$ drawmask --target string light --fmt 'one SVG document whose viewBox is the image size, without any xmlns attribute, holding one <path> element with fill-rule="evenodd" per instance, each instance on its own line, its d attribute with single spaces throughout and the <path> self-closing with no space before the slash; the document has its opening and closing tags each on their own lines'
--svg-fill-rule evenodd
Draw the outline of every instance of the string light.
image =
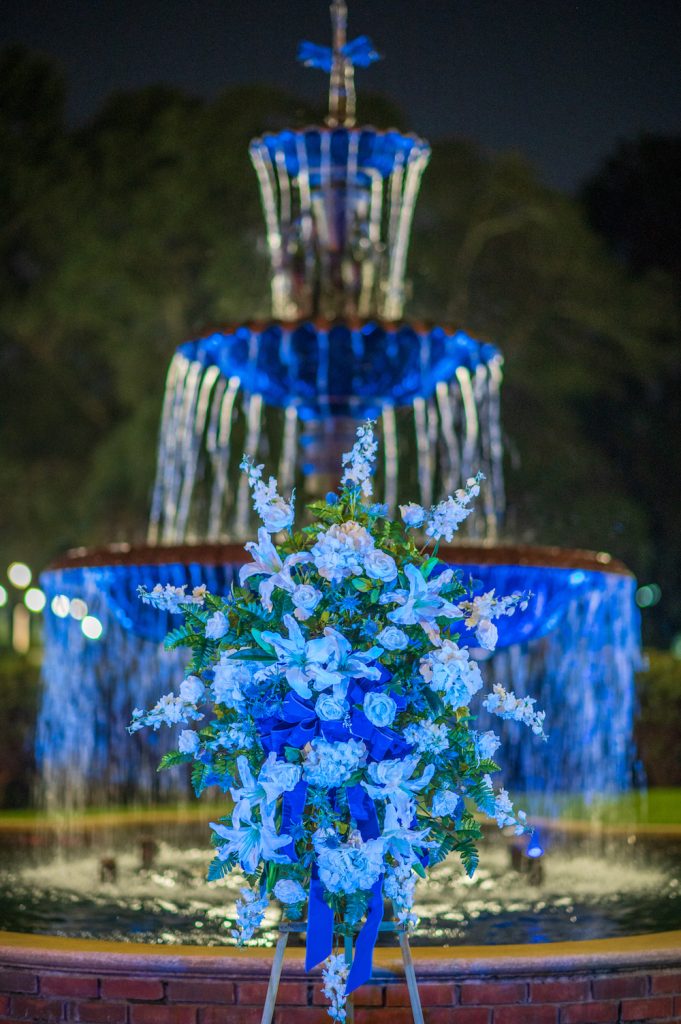
<svg viewBox="0 0 681 1024">
<path fill-rule="evenodd" d="M 31 583 L 32 577 L 32 573 L 30 569 L 25 563 L 19 562 L 12 562 L 7 570 L 7 576 L 11 583 L 18 589 L 25 589 Z"/>
</svg>

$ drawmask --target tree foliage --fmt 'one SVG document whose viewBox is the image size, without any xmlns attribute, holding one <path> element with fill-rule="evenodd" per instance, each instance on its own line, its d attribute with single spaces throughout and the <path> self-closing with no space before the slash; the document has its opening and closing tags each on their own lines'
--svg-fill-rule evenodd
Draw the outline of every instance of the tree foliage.
<svg viewBox="0 0 681 1024">
<path fill-rule="evenodd" d="M 268 313 L 268 281 L 258 192 L 247 151 L 249 138 L 266 130 L 318 120 L 319 114 L 282 92 L 263 88 L 232 88 L 210 103 L 159 86 L 111 98 L 93 121 L 76 131 L 64 122 L 65 81 L 49 62 L 14 47 L 0 59 L 0 419 L 0 557 L 43 562 L 69 545 L 142 537 L 148 509 L 165 366 L 177 344 L 216 323 Z M 678 291 L 670 266 L 647 264 L 635 274 L 589 225 L 582 204 L 542 185 L 517 153 L 490 157 L 462 139 L 436 144 L 419 203 L 410 260 L 413 293 L 409 313 L 453 323 L 497 342 L 507 358 L 504 402 L 509 500 L 508 531 L 520 539 L 612 549 L 647 579 L 680 544 L 673 538 L 679 495 L 659 482 L 676 474 L 671 444 L 661 443 L 657 424 L 678 425 L 678 406 L 665 383 L 678 371 Z M 400 122 L 397 112 L 370 98 L 359 113 L 375 123 Z"/>
</svg>

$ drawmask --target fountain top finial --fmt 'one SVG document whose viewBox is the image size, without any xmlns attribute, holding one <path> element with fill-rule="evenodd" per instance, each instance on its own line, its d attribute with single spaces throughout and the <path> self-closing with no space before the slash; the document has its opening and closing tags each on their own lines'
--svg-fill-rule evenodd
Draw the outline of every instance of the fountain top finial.
<svg viewBox="0 0 681 1024">
<path fill-rule="evenodd" d="M 300 44 L 298 58 L 305 66 L 319 68 L 330 74 L 329 95 L 329 111 L 325 123 L 330 127 L 344 126 L 351 127 L 355 124 L 355 113 L 356 99 L 354 81 L 354 66 L 367 67 L 381 58 L 368 36 L 361 36 L 347 42 L 347 5 L 345 0 L 333 0 L 330 6 L 332 29 L 332 46 L 328 47 L 304 41 Z"/>
</svg>

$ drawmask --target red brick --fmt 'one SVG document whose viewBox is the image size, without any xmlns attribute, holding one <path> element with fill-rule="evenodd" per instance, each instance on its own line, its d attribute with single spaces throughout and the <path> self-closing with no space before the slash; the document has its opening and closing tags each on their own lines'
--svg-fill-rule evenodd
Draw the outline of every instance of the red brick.
<svg viewBox="0 0 681 1024">
<path fill-rule="evenodd" d="M 647 977 L 642 975 L 633 976 L 628 975 L 615 976 L 604 978 L 597 978 L 592 981 L 593 999 L 615 999 L 628 997 L 643 996 L 647 991 Z"/>
<path fill-rule="evenodd" d="M 519 982 L 475 982 L 463 984 L 461 988 L 461 1004 L 483 1006 L 490 1004 L 513 1004 L 526 1001 L 526 984 Z"/>
<path fill-rule="evenodd" d="M 235 1000 L 235 988 L 233 982 L 195 979 L 191 980 L 169 981 L 167 991 L 169 1001 L 178 1002 L 188 1002 L 233 1004 Z"/>
<path fill-rule="evenodd" d="M 428 983 L 426 982 L 418 985 L 421 1002 L 423 1007 L 448 1006 L 452 1006 L 456 1001 L 456 992 L 454 984 L 438 983 Z"/>
<path fill-rule="evenodd" d="M 632 1000 L 624 1000 L 621 1005 L 621 1021 L 630 1021 L 668 1019 L 672 1017 L 673 1009 L 673 1000 L 671 996 Z"/>
<path fill-rule="evenodd" d="M 493 1024 L 556 1024 L 558 1013 L 558 1007 L 554 1005 L 534 1005 L 532 1006 L 511 1006 L 495 1008 L 493 1014 Z"/>
<path fill-rule="evenodd" d="M 410 1006 L 408 990 L 406 984 L 388 984 L 386 987 L 386 995 L 385 1002 L 386 1006 Z M 419 988 L 420 992 L 424 986 L 420 984 Z"/>
<path fill-rule="evenodd" d="M 130 1017 L 132 1024 L 195 1024 L 196 1020 L 197 1008 L 193 1006 L 150 1004 L 139 1003 L 130 1005 Z"/>
<path fill-rule="evenodd" d="M 12 970 L 0 969 L 0 991 L 7 992 L 34 993 L 38 991 L 38 981 L 36 975 L 26 972 Z"/>
<path fill-rule="evenodd" d="M 619 1004 L 615 1002 L 590 1002 L 586 1003 L 568 1005 L 560 1008 L 560 1024 L 609 1024 L 618 1020 L 618 1010 Z"/>
<path fill-rule="evenodd" d="M 110 999 L 143 1000 L 159 1000 L 163 998 L 163 985 L 159 980 L 150 978 L 136 978 L 104 977 L 101 982 L 101 989 L 102 997 Z"/>
<path fill-rule="evenodd" d="M 536 1003 L 566 1002 L 584 1000 L 589 999 L 589 984 L 587 980 L 566 980 L 551 980 L 533 981 L 531 985 L 531 1002 Z"/>
<path fill-rule="evenodd" d="M 666 993 L 681 993 L 681 973 L 677 972 L 666 972 L 668 973 L 653 975 L 651 977 L 651 991 L 653 994 Z"/>
<path fill-rule="evenodd" d="M 91 1024 L 126 1024 L 127 1018 L 127 1007 L 125 1003 L 98 1001 L 74 1004 L 72 1008 L 72 1015 L 74 1019 Z"/>
<path fill-rule="evenodd" d="M 11 1015 L 16 1018 L 29 1020 L 33 1022 L 55 1022 L 62 1020 L 64 1007 L 63 1002 L 56 1000 L 44 1000 L 27 996 L 16 995 L 12 998 L 11 1007 Z"/>
<path fill-rule="evenodd" d="M 260 1024 L 262 1016 L 262 1005 L 258 1007 L 242 1006 L 210 1006 L 199 1010 L 199 1024 Z"/>
<path fill-rule="evenodd" d="M 491 1009 L 479 1007 L 434 1007 L 425 1009 L 424 1014 L 426 1024 L 489 1024 L 491 1017 Z M 408 1024 L 413 1024 L 413 1017 L 408 1017 Z M 391 1019 L 389 1024 L 393 1024 Z"/>
<path fill-rule="evenodd" d="M 355 1007 L 379 1007 L 383 1005 L 384 1000 L 382 984 L 367 984 L 360 987 L 353 992 L 352 999 Z"/>
<path fill-rule="evenodd" d="M 4 996 L 0 996 L 0 1014 L 7 1013 L 9 1012 L 9 996 L 8 995 Z"/>
<path fill-rule="evenodd" d="M 302 1007 L 298 1006 L 294 1009 L 290 1007 L 285 1009 L 279 1008 L 275 1010 L 274 1024 L 314 1024 L 329 1024 L 330 1019 L 326 1011 L 323 1007 L 306 1006 Z"/>
<path fill-rule="evenodd" d="M 355 1024 L 413 1024 L 413 1017 L 410 1010 L 406 1008 L 397 1008 L 387 1011 L 383 1008 L 373 1007 L 359 1007 L 355 1013 Z M 282 1020 L 280 1024 L 295 1024 L 290 1020 L 286 1021 Z M 328 1015 L 325 1024 L 328 1024 L 329 1020 Z M 298 1024 L 297 1018 L 294 1023 Z"/>
<path fill-rule="evenodd" d="M 307 1006 L 308 982 L 303 981 L 299 982 L 281 982 L 277 994 L 276 1004 Z M 265 1002 L 268 985 L 267 982 L 240 982 L 236 989 L 236 1001 L 240 1004 L 253 1005 L 262 1008 Z"/>
<path fill-rule="evenodd" d="M 85 997 L 96 998 L 98 994 L 98 978 L 91 976 L 83 976 L 64 974 L 45 974 L 40 976 L 40 990 L 42 995 Z"/>
</svg>

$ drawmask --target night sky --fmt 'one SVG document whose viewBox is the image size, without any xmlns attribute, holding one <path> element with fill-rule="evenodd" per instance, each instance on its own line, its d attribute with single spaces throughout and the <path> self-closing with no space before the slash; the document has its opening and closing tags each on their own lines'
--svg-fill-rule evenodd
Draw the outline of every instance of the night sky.
<svg viewBox="0 0 681 1024">
<path fill-rule="evenodd" d="M 411 127 L 432 139 L 449 135 L 465 135 L 494 150 L 518 148 L 531 159 L 546 182 L 570 190 L 593 171 L 619 140 L 647 132 L 670 134 L 681 132 L 681 0 L 350 0 L 349 36 L 367 32 L 385 58 L 380 64 L 358 74 L 360 120 L 362 88 L 385 94 L 405 110 Z M 327 0 L 97 0 L 6 0 L 0 3 L 0 45 L 19 42 L 56 58 L 67 73 L 71 88 L 69 117 L 77 125 L 94 112 L 110 92 L 163 82 L 209 98 L 231 84 L 262 82 L 288 89 L 312 100 L 323 98 L 326 85 L 323 73 L 296 66 L 296 46 L 301 37 L 328 44 L 330 36 Z"/>
</svg>

